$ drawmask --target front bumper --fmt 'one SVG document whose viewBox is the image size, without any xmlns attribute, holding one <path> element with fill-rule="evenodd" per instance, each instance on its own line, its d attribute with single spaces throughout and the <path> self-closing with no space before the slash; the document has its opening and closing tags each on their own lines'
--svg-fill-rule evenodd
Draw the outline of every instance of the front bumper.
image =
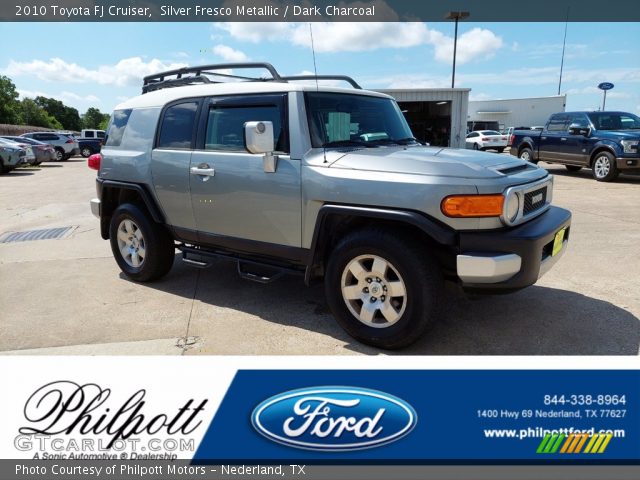
<svg viewBox="0 0 640 480">
<path fill-rule="evenodd" d="M 513 291 L 532 285 L 559 260 L 567 248 L 571 222 L 571 213 L 567 210 L 552 205 L 547 212 L 532 220 L 516 227 L 491 231 L 469 232 L 461 232 L 459 238 L 459 251 L 456 264 L 458 277 L 464 289 L 491 293 L 499 293 Z M 554 241 L 557 233 L 564 229 L 564 237 L 560 249 L 553 254 Z"/>
<path fill-rule="evenodd" d="M 640 170 L 640 158 L 636 157 L 617 157 L 616 160 L 616 165 L 619 170 Z"/>
</svg>

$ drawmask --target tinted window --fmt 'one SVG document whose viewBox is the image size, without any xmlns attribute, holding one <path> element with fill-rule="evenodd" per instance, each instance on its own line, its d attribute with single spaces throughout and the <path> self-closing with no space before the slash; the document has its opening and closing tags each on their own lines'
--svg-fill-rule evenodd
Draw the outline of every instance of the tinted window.
<svg viewBox="0 0 640 480">
<path fill-rule="evenodd" d="M 103 131 L 97 131 L 96 134 L 97 138 L 105 138 L 105 132 Z"/>
<path fill-rule="evenodd" d="M 604 112 L 596 112 L 588 114 L 596 129 L 607 130 L 617 130 L 640 129 L 640 118 L 635 115 L 628 113 Z"/>
<path fill-rule="evenodd" d="M 116 147 L 120 145 L 130 116 L 132 111 L 130 108 L 125 110 L 116 110 L 113 114 L 108 129 L 105 146 L 111 146 Z"/>
<path fill-rule="evenodd" d="M 471 138 L 478 137 L 478 133 L 477 132 L 474 132 L 470 133 L 467 137 L 467 138 Z"/>
<path fill-rule="evenodd" d="M 251 121 L 270 121 L 273 125 L 275 151 L 287 152 L 285 132 L 282 127 L 282 115 L 279 107 L 275 105 L 265 105 L 263 106 L 214 106 L 209 110 L 205 141 L 205 149 L 212 150 L 246 151 L 244 139 L 244 124 Z"/>
<path fill-rule="evenodd" d="M 162 148 L 186 149 L 191 148 L 198 102 L 192 101 L 171 106 L 165 110 L 160 131 L 157 147 Z"/>
<path fill-rule="evenodd" d="M 500 133 L 499 132 L 490 130 L 488 130 L 480 132 L 484 135 L 494 136 L 498 135 L 499 137 Z"/>
<path fill-rule="evenodd" d="M 92 131 L 86 131 L 85 134 L 85 138 L 94 138 L 94 132 Z"/>
<path fill-rule="evenodd" d="M 566 131 L 568 128 L 568 119 L 569 119 L 568 115 L 555 115 L 551 117 L 551 118 L 547 128 L 548 131 Z"/>
</svg>

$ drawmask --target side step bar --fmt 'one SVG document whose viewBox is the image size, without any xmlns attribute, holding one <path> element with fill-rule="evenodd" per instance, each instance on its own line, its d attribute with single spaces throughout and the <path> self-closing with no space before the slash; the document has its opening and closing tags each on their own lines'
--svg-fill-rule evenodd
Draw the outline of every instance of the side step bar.
<svg viewBox="0 0 640 480">
<path fill-rule="evenodd" d="M 182 253 L 182 261 L 187 264 L 199 268 L 207 268 L 211 266 L 212 262 L 206 261 L 206 258 L 215 259 L 219 258 L 236 261 L 238 275 L 243 279 L 265 284 L 270 283 L 278 279 L 287 274 L 304 275 L 304 270 L 261 261 L 246 259 L 230 253 L 206 250 L 198 247 L 183 245 L 177 245 Z M 189 258 L 191 254 L 205 259 L 199 259 Z M 254 267 L 254 271 L 251 271 L 251 267 Z M 264 272 L 265 268 L 268 272 Z"/>
</svg>

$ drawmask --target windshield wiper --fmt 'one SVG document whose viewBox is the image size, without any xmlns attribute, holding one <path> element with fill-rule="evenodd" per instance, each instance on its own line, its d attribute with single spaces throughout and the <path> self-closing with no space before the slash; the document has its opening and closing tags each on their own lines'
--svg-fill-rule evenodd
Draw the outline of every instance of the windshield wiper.
<svg viewBox="0 0 640 480">
<path fill-rule="evenodd" d="M 375 145 L 371 145 L 370 142 L 366 142 L 358 140 L 340 140 L 336 141 L 328 142 L 321 145 L 324 147 L 342 147 L 357 146 L 361 146 L 367 148 L 375 148 Z"/>
<path fill-rule="evenodd" d="M 417 143 L 416 139 L 412 137 L 405 137 L 407 138 L 395 139 L 379 139 L 373 140 L 370 142 L 376 144 L 389 145 L 407 145 Z"/>
</svg>

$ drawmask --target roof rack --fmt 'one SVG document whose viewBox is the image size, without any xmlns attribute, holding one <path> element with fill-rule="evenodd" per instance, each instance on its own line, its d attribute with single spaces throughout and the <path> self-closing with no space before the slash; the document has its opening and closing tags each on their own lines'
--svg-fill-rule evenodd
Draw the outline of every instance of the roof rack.
<svg viewBox="0 0 640 480">
<path fill-rule="evenodd" d="M 282 79 L 286 81 L 313 80 L 338 80 L 347 82 L 351 85 L 356 89 L 363 89 L 355 80 L 348 76 L 342 75 L 298 75 L 296 76 L 292 76 L 282 77 Z"/>
<path fill-rule="evenodd" d="M 219 80 L 212 80 L 205 75 L 209 75 L 224 78 L 247 81 L 283 81 L 281 77 L 272 65 L 268 63 L 259 62 L 257 63 L 235 63 L 206 65 L 195 67 L 185 67 L 178 69 L 162 72 L 144 77 L 143 81 L 142 94 L 147 93 L 152 91 L 170 87 L 186 85 L 193 83 L 223 83 Z M 247 69 L 254 69 L 257 68 L 262 68 L 270 72 L 271 78 L 255 77 L 249 77 L 217 72 L 214 70 Z"/>
<path fill-rule="evenodd" d="M 268 81 L 281 82 L 304 80 L 339 80 L 347 82 L 357 89 L 362 89 L 351 77 L 340 75 L 305 75 L 282 77 L 270 63 L 260 62 L 252 63 L 234 63 L 205 65 L 196 67 L 188 67 L 162 72 L 144 77 L 142 90 L 142 94 L 166 88 L 201 83 L 224 83 L 225 79 L 255 82 L 264 82 Z M 260 77 L 252 77 L 219 72 L 215 70 L 248 69 L 260 68 L 267 70 L 271 76 L 270 78 Z M 207 75 L 218 78 L 214 80 Z"/>
</svg>

